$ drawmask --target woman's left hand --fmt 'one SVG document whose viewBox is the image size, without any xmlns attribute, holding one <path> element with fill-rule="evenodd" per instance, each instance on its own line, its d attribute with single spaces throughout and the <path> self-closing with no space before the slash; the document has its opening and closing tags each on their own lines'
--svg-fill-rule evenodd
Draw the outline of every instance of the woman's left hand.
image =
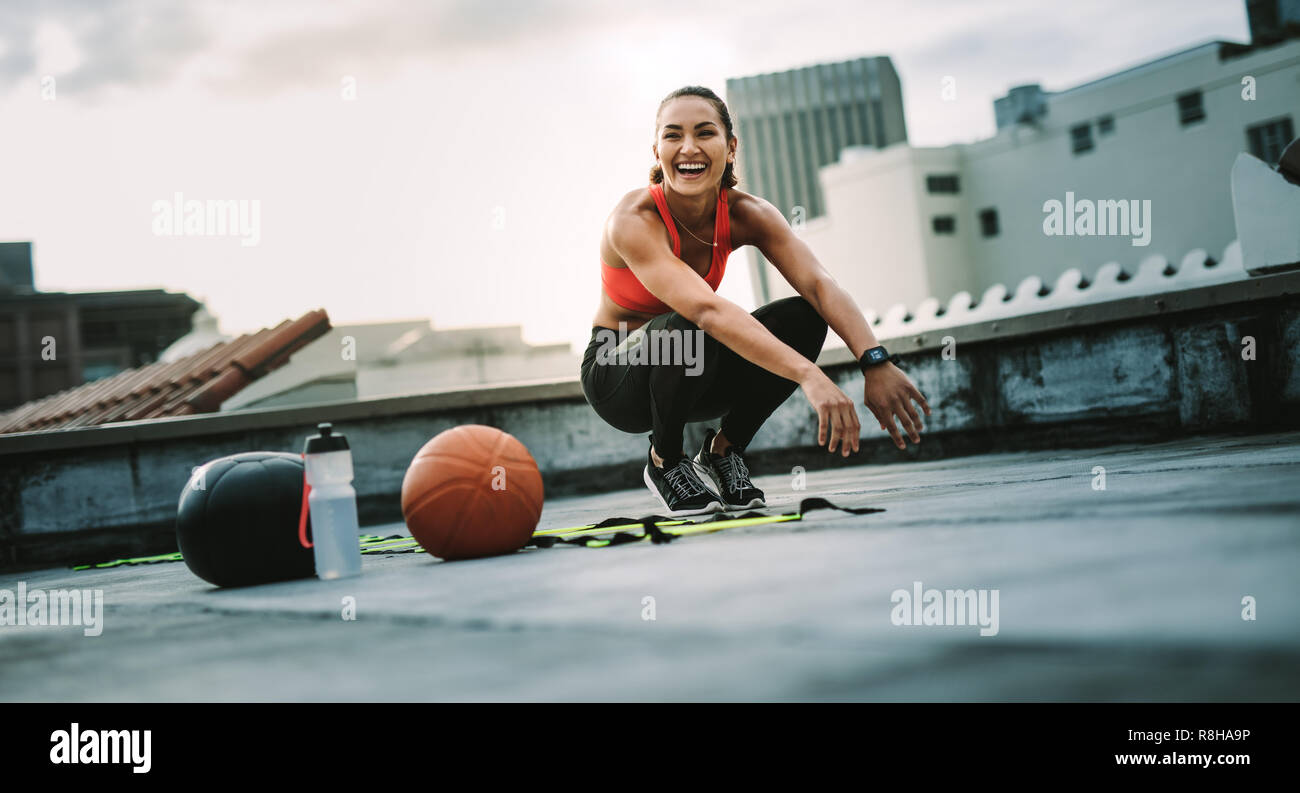
<svg viewBox="0 0 1300 793">
<path fill-rule="evenodd" d="M 915 445 L 920 443 L 919 433 L 923 428 L 921 419 L 913 404 L 913 400 L 922 407 L 927 417 L 932 413 L 925 398 L 912 382 L 909 377 L 889 361 L 868 368 L 864 375 L 864 404 L 880 423 L 881 429 L 888 432 L 899 449 L 905 449 L 905 443 L 897 424 L 902 424 L 903 429 Z"/>
</svg>

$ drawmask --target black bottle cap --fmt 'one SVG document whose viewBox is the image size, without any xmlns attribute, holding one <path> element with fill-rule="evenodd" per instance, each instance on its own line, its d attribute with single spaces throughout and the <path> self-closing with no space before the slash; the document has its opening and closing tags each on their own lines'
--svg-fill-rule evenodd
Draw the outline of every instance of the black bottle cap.
<svg viewBox="0 0 1300 793">
<path fill-rule="evenodd" d="M 334 434 L 330 423 L 320 423 L 318 427 L 319 435 L 309 437 L 305 443 L 304 454 L 315 454 L 346 450 L 350 448 L 344 435 Z"/>
</svg>

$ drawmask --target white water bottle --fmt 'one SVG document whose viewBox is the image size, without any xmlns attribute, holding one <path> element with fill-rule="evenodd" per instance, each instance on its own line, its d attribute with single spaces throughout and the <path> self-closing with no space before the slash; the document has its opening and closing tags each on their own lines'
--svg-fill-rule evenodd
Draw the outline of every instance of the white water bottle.
<svg viewBox="0 0 1300 793">
<path fill-rule="evenodd" d="M 331 423 L 320 423 L 318 427 L 319 435 L 308 438 L 304 450 L 306 481 L 310 489 L 308 500 L 312 531 L 312 542 L 317 576 L 323 580 L 358 575 L 361 571 L 359 532 L 355 491 L 351 484 L 353 473 L 351 454 L 345 436 L 333 434 Z"/>
</svg>

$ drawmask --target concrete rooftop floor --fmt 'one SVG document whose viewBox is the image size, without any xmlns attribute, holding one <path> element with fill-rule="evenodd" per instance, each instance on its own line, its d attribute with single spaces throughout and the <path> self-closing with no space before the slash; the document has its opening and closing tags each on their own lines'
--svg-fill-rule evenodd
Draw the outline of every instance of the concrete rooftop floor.
<svg viewBox="0 0 1300 793">
<path fill-rule="evenodd" d="M 804 492 L 793 492 L 789 473 L 754 477 L 776 507 L 793 507 L 802 496 L 820 495 L 845 506 L 882 506 L 886 512 L 862 516 L 818 510 L 801 521 L 742 528 L 656 546 L 645 543 L 598 549 L 561 546 L 490 559 L 444 563 L 420 554 L 365 558 L 362 577 L 332 582 L 305 580 L 234 590 L 214 589 L 177 563 L 77 572 L 61 569 L 0 576 L 0 588 L 104 589 L 103 635 L 86 638 L 79 627 L 0 627 L 0 701 L 594 700 L 1038 700 L 1237 701 L 1300 700 L 1300 432 L 1274 435 L 1222 436 L 1074 451 L 1001 454 L 808 472 Z M 977 626 L 895 626 L 891 593 L 916 581 L 937 589 L 998 589 L 998 635 L 981 637 Z M 547 501 L 541 527 L 576 525 L 659 511 L 647 490 Z M 341 620 L 342 597 L 356 597 L 357 620 Z M 1241 619 L 1244 596 L 1256 598 L 1257 620 Z M 655 621 L 642 619 L 645 596 L 655 597 Z M 1106 490 L 1092 489 L 1097 465 L 1106 468 Z M 402 531 L 400 524 L 368 529 L 381 535 Z"/>
</svg>

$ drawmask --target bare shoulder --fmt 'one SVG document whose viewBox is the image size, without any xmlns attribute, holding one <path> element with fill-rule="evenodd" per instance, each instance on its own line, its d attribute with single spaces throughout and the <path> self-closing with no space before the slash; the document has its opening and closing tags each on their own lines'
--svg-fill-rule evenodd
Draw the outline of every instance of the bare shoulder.
<svg viewBox="0 0 1300 793">
<path fill-rule="evenodd" d="M 658 211 L 648 189 L 643 187 L 629 191 L 620 198 L 606 219 L 602 237 L 602 255 L 606 264 L 615 267 L 627 266 L 613 243 L 616 236 L 626 240 L 629 234 L 636 235 L 644 234 L 648 240 L 653 237 L 655 232 L 654 224 L 659 220 Z"/>
<path fill-rule="evenodd" d="M 630 217 L 644 217 L 648 216 L 658 217 L 658 211 L 653 198 L 648 188 L 642 187 L 627 192 L 623 195 L 614 208 L 610 216 L 611 220 L 626 219 Z"/>
<path fill-rule="evenodd" d="M 746 245 L 757 245 L 760 241 L 769 237 L 774 229 L 787 224 L 783 215 L 773 204 L 761 197 L 732 188 L 728 192 L 728 200 L 730 215 L 732 246 L 736 248 Z"/>
<path fill-rule="evenodd" d="M 644 213 L 644 202 L 652 202 L 647 190 L 642 188 L 630 191 L 621 197 L 610 212 L 605 222 L 605 234 L 606 238 L 617 227 L 622 228 L 627 221 Z"/>
</svg>

